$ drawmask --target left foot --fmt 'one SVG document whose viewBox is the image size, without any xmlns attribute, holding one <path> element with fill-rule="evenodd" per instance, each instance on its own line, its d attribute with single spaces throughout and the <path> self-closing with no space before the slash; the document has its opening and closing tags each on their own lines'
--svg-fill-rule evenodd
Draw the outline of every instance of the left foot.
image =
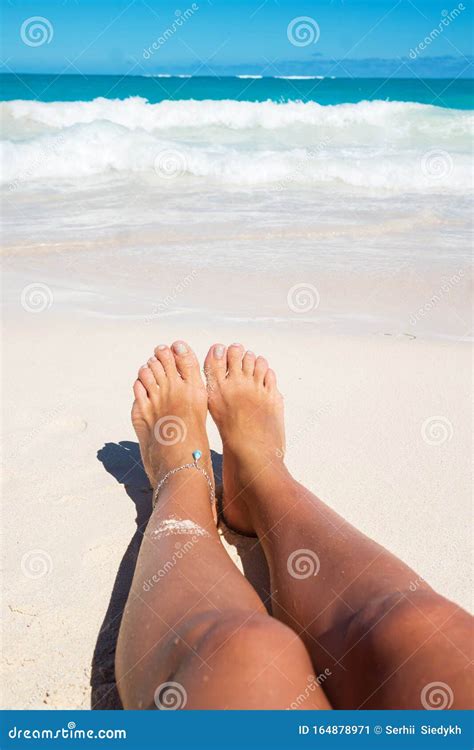
<svg viewBox="0 0 474 750">
<path fill-rule="evenodd" d="M 161 479 L 172 469 L 193 461 L 193 452 L 199 450 L 202 454 L 199 463 L 212 478 L 212 467 L 205 425 L 207 413 L 207 392 L 201 377 L 199 365 L 194 353 L 186 342 L 178 341 L 170 347 L 161 345 L 156 348 L 153 356 L 140 369 L 133 387 L 135 398 L 130 416 L 139 441 L 143 464 L 151 485 L 155 489 Z"/>
<path fill-rule="evenodd" d="M 209 410 L 219 430 L 223 445 L 223 490 L 222 505 L 224 518 L 230 528 L 245 534 L 254 534 L 250 508 L 254 498 L 251 488 L 256 479 L 267 473 L 270 466 L 275 470 L 283 466 L 285 439 L 283 416 L 283 399 L 277 388 L 275 372 L 269 368 L 266 359 L 244 351 L 240 344 L 234 344 L 227 349 L 223 345 L 217 344 L 210 349 L 205 362 L 205 372 L 208 386 Z"/>
</svg>

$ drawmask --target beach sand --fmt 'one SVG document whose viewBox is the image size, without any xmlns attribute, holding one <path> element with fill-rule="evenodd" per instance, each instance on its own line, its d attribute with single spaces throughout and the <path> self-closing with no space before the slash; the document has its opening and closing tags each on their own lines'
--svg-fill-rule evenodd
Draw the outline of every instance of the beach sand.
<svg viewBox="0 0 474 750">
<path fill-rule="evenodd" d="M 3 516 L 4 593 L 3 706 L 7 708 L 46 709 L 113 705 L 113 633 L 115 609 L 126 593 L 134 542 L 123 560 L 136 529 L 136 502 L 142 515 L 149 498 L 140 468 L 136 466 L 137 444 L 129 417 L 135 373 L 157 344 L 183 337 L 191 343 L 202 362 L 210 343 L 240 341 L 247 347 L 266 356 L 278 375 L 280 388 L 285 397 L 288 446 L 287 463 L 296 477 L 352 523 L 405 560 L 438 591 L 466 608 L 470 608 L 470 519 L 471 474 L 470 350 L 463 341 L 425 340 L 391 330 L 361 335 L 323 334 L 313 323 L 204 323 L 195 315 L 150 321 L 93 317 L 70 309 L 57 312 L 55 305 L 37 315 L 21 308 L 17 299 L 6 311 L 7 334 L 4 347 L 4 443 L 5 473 Z M 109 629 L 96 642 L 112 596 Z M 211 448 L 220 453 L 218 434 L 210 421 Z"/>
</svg>

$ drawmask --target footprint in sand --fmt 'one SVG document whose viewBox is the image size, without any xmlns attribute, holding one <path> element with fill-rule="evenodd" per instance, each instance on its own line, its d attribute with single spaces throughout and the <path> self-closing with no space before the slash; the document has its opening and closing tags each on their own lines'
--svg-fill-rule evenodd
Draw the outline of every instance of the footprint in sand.
<svg viewBox="0 0 474 750">
<path fill-rule="evenodd" d="M 396 334 L 384 332 L 378 332 L 378 335 L 389 336 L 394 337 L 398 339 L 406 337 L 407 338 L 411 340 L 413 340 L 417 338 L 414 334 L 406 333 L 396 333 Z"/>
</svg>

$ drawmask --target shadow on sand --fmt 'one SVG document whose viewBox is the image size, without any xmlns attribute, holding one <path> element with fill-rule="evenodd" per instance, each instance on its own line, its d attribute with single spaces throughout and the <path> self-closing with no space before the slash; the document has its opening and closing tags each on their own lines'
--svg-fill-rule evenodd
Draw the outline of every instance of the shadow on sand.
<svg viewBox="0 0 474 750">
<path fill-rule="evenodd" d="M 97 452 L 97 457 L 104 467 L 123 487 L 136 508 L 136 530 L 124 554 L 116 575 L 109 603 L 97 639 L 92 661 L 91 680 L 91 708 L 97 710 L 110 710 L 122 708 L 115 681 L 115 651 L 122 617 L 132 581 L 143 535 L 151 512 L 152 491 L 141 462 L 138 443 L 127 441 L 116 443 L 107 443 Z M 264 602 L 268 602 L 270 587 L 268 570 L 263 553 L 257 541 L 231 532 L 221 522 L 220 527 L 224 543 L 227 549 L 235 548 L 234 558 L 239 559 L 240 565 L 244 574 L 257 591 Z M 222 455 L 212 450 L 212 460 L 217 492 L 222 482 Z"/>
</svg>

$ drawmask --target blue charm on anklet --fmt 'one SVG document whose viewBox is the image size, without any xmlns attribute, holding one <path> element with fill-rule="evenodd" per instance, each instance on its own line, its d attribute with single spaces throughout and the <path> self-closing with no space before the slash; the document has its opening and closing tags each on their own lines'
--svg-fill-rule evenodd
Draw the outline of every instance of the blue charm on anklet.
<svg viewBox="0 0 474 750">
<path fill-rule="evenodd" d="M 196 462 L 197 461 L 202 457 L 202 452 L 199 450 L 195 450 L 192 454 L 192 455 Z"/>
</svg>

